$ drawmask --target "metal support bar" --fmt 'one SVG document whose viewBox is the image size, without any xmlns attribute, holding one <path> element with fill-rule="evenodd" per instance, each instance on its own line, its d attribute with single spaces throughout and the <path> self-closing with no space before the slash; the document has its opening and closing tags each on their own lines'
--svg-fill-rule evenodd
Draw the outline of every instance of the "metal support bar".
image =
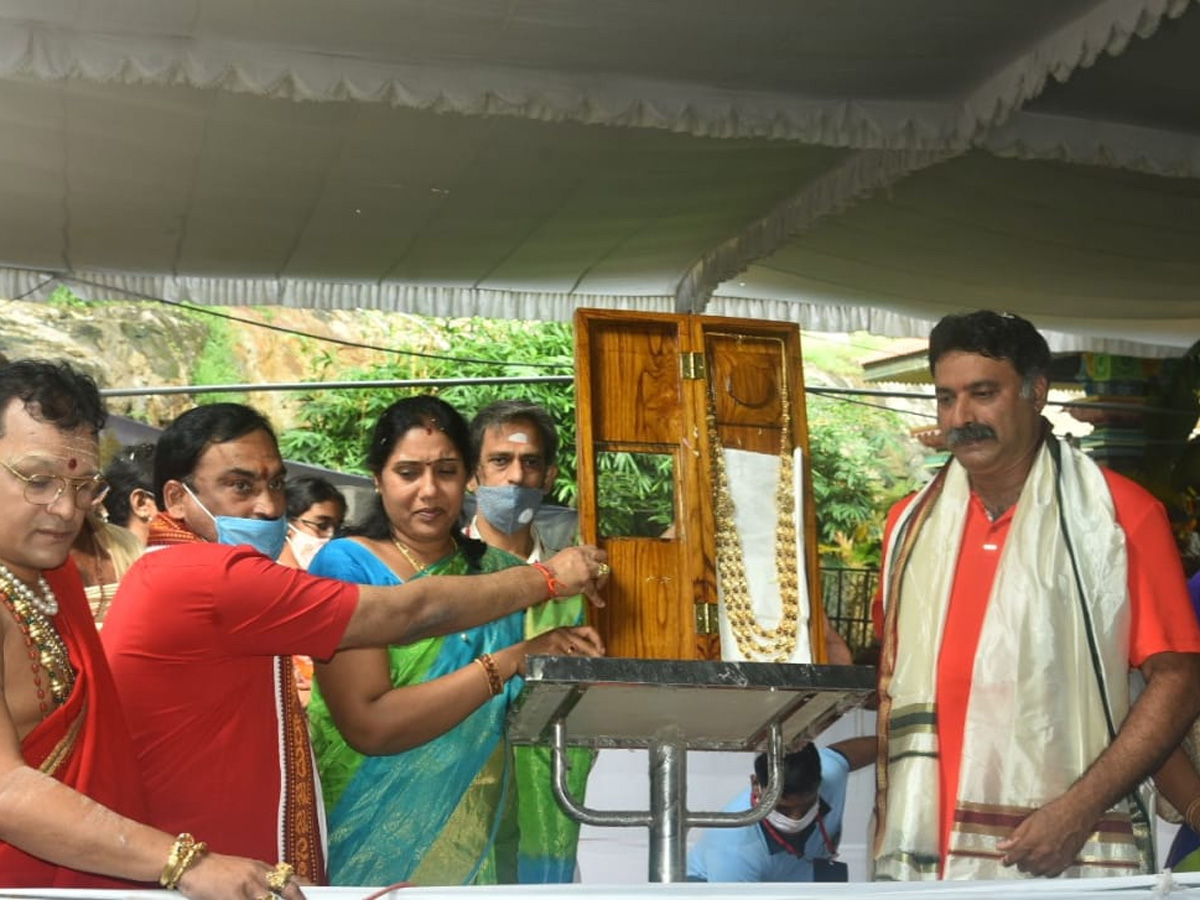
<svg viewBox="0 0 1200 900">
<path fill-rule="evenodd" d="M 781 723 L 773 722 L 768 733 L 767 759 L 768 765 L 768 783 L 762 789 L 757 802 L 744 812 L 700 812 L 687 814 L 687 827 L 742 827 L 761 821 L 775 806 L 782 794 L 784 770 L 784 749 Z"/>
<path fill-rule="evenodd" d="M 686 879 L 685 843 L 686 833 L 686 747 L 682 730 L 678 726 L 670 725 L 659 730 L 652 739 L 649 750 L 650 801 L 651 824 L 649 831 L 649 881 L 656 883 L 680 882 Z"/>
<path fill-rule="evenodd" d="M 648 827 L 652 824 L 650 812 L 640 811 L 595 810 L 580 804 L 571 796 L 567 778 L 565 721 L 560 718 L 554 721 L 552 735 L 552 784 L 554 794 L 560 804 L 570 817 L 581 823 L 600 827 L 611 826 L 635 826 Z"/>
<path fill-rule="evenodd" d="M 557 800 L 570 817 L 581 823 L 601 827 L 639 826 L 649 828 L 649 881 L 657 883 L 684 881 L 686 877 L 686 833 L 690 827 L 742 827 L 760 821 L 774 807 L 782 792 L 784 749 L 781 722 L 772 722 L 768 735 L 768 782 L 754 805 L 744 812 L 708 812 L 692 813 L 687 810 L 686 738 L 678 726 L 667 726 L 655 734 L 649 748 L 650 812 L 622 810 L 596 810 L 578 803 L 570 792 L 567 775 L 565 719 L 557 718 L 552 726 L 552 787 Z"/>
</svg>

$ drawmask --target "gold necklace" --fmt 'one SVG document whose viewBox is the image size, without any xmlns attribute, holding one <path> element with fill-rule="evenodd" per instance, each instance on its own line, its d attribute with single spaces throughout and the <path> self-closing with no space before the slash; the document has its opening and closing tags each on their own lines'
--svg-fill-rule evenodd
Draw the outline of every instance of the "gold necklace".
<svg viewBox="0 0 1200 900">
<path fill-rule="evenodd" d="M 71 665 L 68 650 L 51 619 L 58 609 L 57 599 L 44 577 L 39 579 L 40 598 L 36 598 L 32 591 L 4 567 L 0 565 L 0 595 L 21 631 L 30 656 L 34 684 L 43 719 L 51 712 L 41 681 L 41 669 L 45 669 L 49 677 L 51 695 L 56 705 L 63 704 L 74 688 L 76 674 Z"/>
<path fill-rule="evenodd" d="M 781 603 L 780 623 L 773 629 L 764 629 L 755 617 L 746 576 L 744 555 L 734 521 L 735 508 L 729 486 L 722 447 L 717 432 L 714 398 L 710 395 L 707 413 L 709 436 L 713 462 L 714 514 L 716 529 L 716 563 L 723 605 L 739 651 L 745 660 L 784 662 L 790 659 L 797 642 L 799 615 L 799 583 L 797 573 L 796 503 L 794 462 L 790 441 L 790 409 L 786 392 L 781 392 L 781 422 L 779 482 L 776 493 L 775 565 Z"/>
<path fill-rule="evenodd" d="M 414 555 L 415 551 L 411 549 L 393 534 L 390 537 L 393 544 L 409 563 L 413 568 L 415 572 L 420 572 L 432 564 L 423 563 L 419 557 Z M 451 551 L 454 545 L 453 538 L 450 537 Z M 448 554 L 442 554 L 439 559 Z"/>
<path fill-rule="evenodd" d="M 418 573 L 426 567 L 419 559 L 415 557 L 412 551 L 403 543 L 392 534 L 391 539 L 393 544 L 413 568 L 414 572 Z"/>
</svg>

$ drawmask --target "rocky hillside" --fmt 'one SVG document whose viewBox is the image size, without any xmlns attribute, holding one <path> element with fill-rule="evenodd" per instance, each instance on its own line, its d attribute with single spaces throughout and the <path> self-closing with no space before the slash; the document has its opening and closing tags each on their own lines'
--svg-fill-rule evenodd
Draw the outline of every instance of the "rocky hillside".
<svg viewBox="0 0 1200 900">
<path fill-rule="evenodd" d="M 198 384 L 296 382 L 338 379 L 344 371 L 382 359 L 384 354 L 282 333 L 280 329 L 378 346 L 396 346 L 398 337 L 418 327 L 410 315 L 369 312 L 256 308 L 223 309 L 216 311 L 244 322 L 156 303 L 140 302 L 88 303 L 78 300 L 44 302 L 0 300 L 0 353 L 10 359 L 37 357 L 68 360 L 89 373 L 105 388 L 144 388 Z M 194 404 L 191 395 L 184 394 L 110 398 L 110 411 L 160 425 Z M 256 392 L 238 397 L 266 411 L 280 428 L 292 424 L 297 398 L 293 392 Z"/>
</svg>

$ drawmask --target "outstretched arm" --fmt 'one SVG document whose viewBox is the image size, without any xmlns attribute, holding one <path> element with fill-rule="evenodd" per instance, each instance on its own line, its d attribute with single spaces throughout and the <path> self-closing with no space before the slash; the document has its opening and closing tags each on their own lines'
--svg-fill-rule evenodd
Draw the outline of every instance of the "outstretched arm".
<svg viewBox="0 0 1200 900">
<path fill-rule="evenodd" d="M 1165 652 L 1150 656 L 1140 668 L 1148 683 L 1130 711 L 1113 742 L 1065 794 L 1028 816 L 1007 839 L 997 843 L 997 849 L 1005 853 L 1004 863 L 1034 875 L 1055 876 L 1069 867 L 1098 820 L 1113 805 L 1159 768 L 1180 742 L 1200 710 L 1200 693 L 1194 688 L 1200 679 L 1200 654 Z"/>
<path fill-rule="evenodd" d="M 545 564 L 553 580 L 536 566 L 517 566 L 484 575 L 460 576 L 435 576 L 415 579 L 398 586 L 383 587 L 362 585 L 359 601 L 339 645 L 339 649 L 409 643 L 421 639 L 468 629 L 526 608 L 550 598 L 563 599 L 585 593 L 595 605 L 604 605 L 598 593 L 608 577 L 600 575 L 600 565 L 607 559 L 604 552 L 589 544 L 562 550 Z"/>
</svg>

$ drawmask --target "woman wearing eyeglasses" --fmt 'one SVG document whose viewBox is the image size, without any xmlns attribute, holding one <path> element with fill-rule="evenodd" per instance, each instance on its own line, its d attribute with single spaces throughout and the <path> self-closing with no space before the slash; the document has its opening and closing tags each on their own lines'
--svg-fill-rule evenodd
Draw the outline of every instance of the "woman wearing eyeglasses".
<svg viewBox="0 0 1200 900">
<path fill-rule="evenodd" d="M 328 815 L 330 880 L 333 884 L 384 885 L 408 880 L 421 885 L 510 882 L 516 879 L 516 806 L 511 750 L 503 735 L 508 705 L 519 692 L 527 654 L 602 654 L 598 635 L 588 626 L 559 628 L 525 641 L 523 612 L 460 633 L 390 648 L 341 651 L 329 663 L 319 664 L 308 716 Z M 397 401 L 384 412 L 373 432 L 367 459 L 378 493 L 373 511 L 349 538 L 333 540 L 314 560 L 310 572 L 360 583 L 388 585 L 430 575 L 474 575 L 526 564 L 521 559 L 463 535 L 458 526 L 472 446 L 467 424 L 458 412 L 437 397 L 421 396 Z M 552 584 L 554 572 L 546 566 L 542 572 Z"/>
<path fill-rule="evenodd" d="M 276 561 L 281 564 L 306 570 L 318 551 L 330 541 L 342 526 L 348 508 L 345 496 L 328 480 L 314 476 L 302 476 L 288 479 L 286 486 L 288 531 L 285 547 Z"/>
<path fill-rule="evenodd" d="M 342 527 L 347 509 L 346 497 L 328 480 L 315 476 L 299 476 L 287 480 L 286 489 L 288 527 L 285 545 L 276 561 L 282 565 L 307 570 L 314 557 L 334 536 Z M 313 660 L 307 656 L 293 656 L 293 675 L 301 705 L 307 709 L 311 694 L 313 671 Z"/>
</svg>

